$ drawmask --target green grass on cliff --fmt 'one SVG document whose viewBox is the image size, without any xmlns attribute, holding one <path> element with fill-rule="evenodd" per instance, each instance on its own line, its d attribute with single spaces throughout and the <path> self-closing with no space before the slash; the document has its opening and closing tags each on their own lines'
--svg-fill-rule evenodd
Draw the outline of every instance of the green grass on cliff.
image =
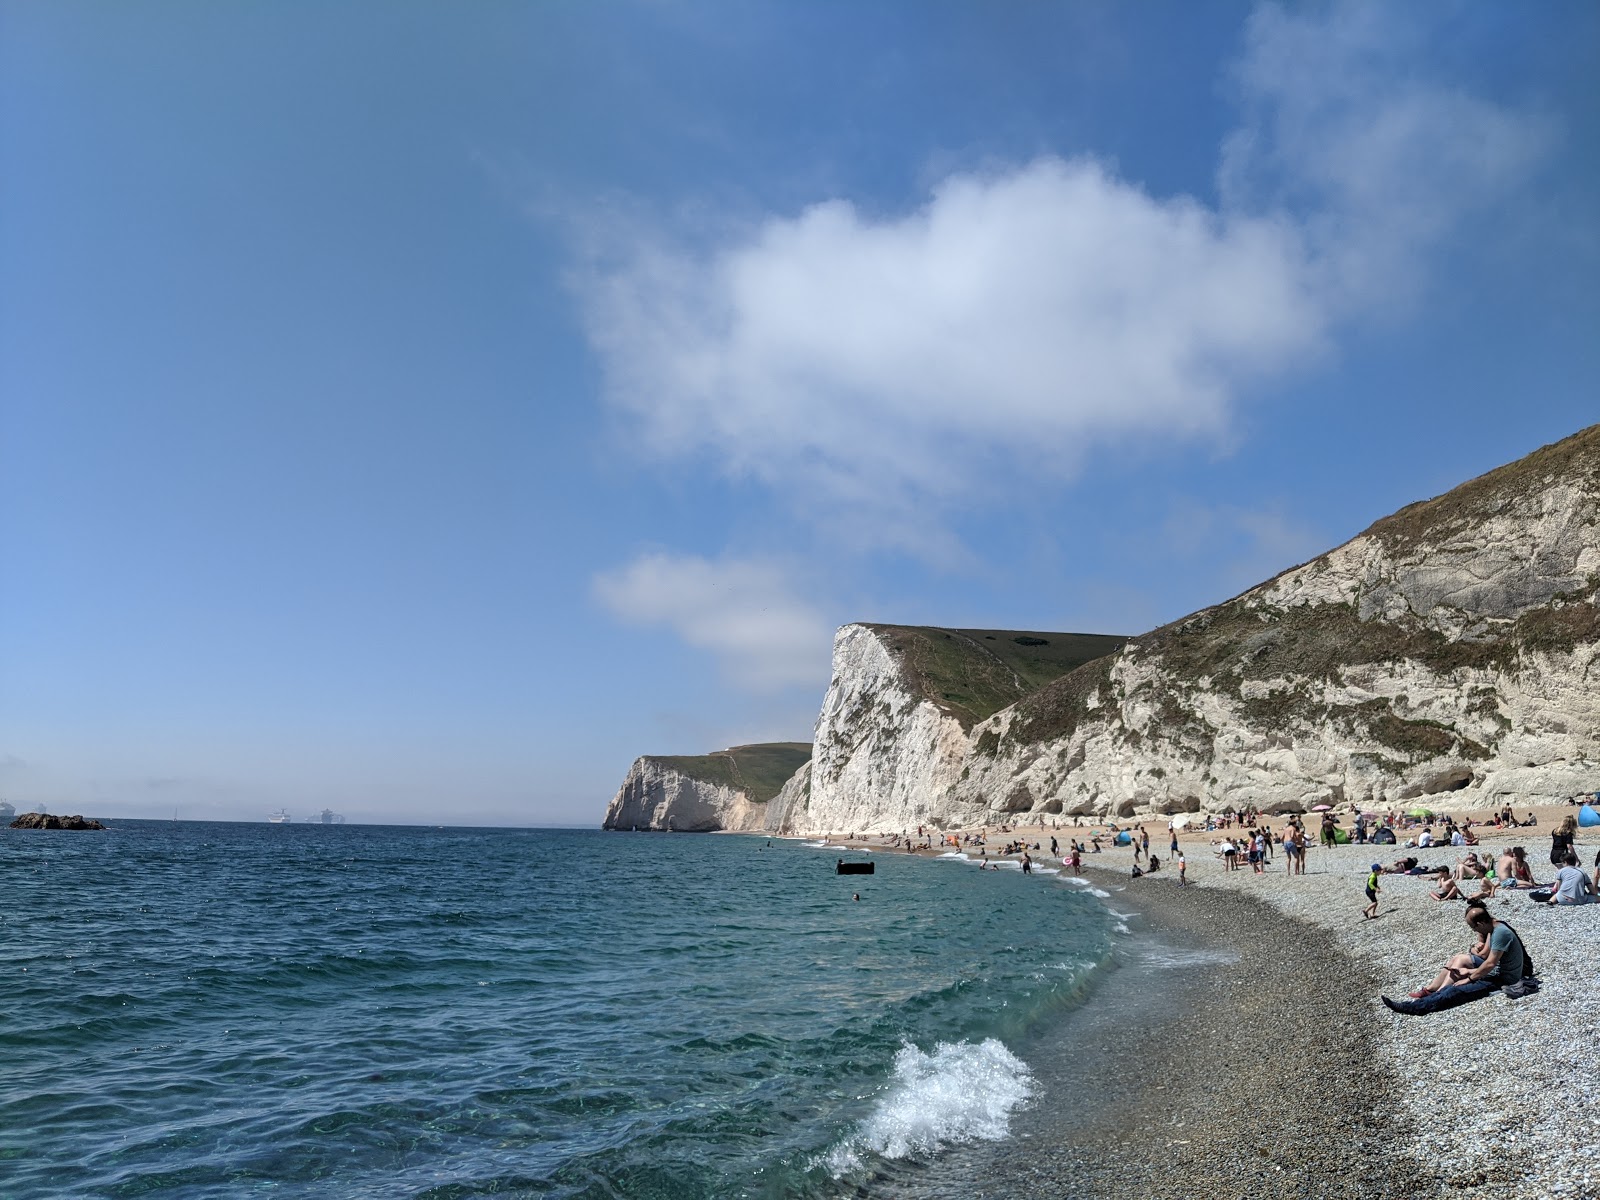
<svg viewBox="0 0 1600 1200">
<path fill-rule="evenodd" d="M 1083 665 L 1115 652 L 1129 639 L 1114 635 L 907 626 L 874 624 L 867 626 L 882 636 L 909 679 L 923 693 L 968 728 Z"/>
<path fill-rule="evenodd" d="M 703 782 L 728 786 L 742 790 L 755 802 L 765 802 L 776 796 L 784 784 L 812 755 L 811 743 L 772 743 L 745 745 L 698 756 L 649 756 L 652 761 Z"/>
<path fill-rule="evenodd" d="M 1443 677 L 1463 668 L 1513 672 L 1528 656 L 1570 654 L 1579 646 L 1600 642 L 1600 607 L 1593 601 L 1600 579 L 1592 576 L 1585 586 L 1468 639 L 1453 639 L 1417 620 L 1361 619 L 1354 605 L 1330 603 L 1267 609 L 1251 603 L 1253 590 L 1133 639 L 1129 654 L 1156 657 L 1173 684 L 1155 697 L 1167 735 L 1179 736 L 1196 722 L 1189 699 L 1205 679 L 1210 689 L 1240 697 L 1242 682 L 1292 678 L 1337 682 L 1349 668 L 1411 661 Z M 1413 504 L 1373 524 L 1366 532 L 1393 554 L 1413 553 L 1470 533 L 1486 519 L 1559 483 L 1574 485 L 1591 495 L 1600 494 L 1600 424 L 1467 482 L 1439 497 Z M 1308 687 L 1241 704 L 1241 713 L 1259 730 L 1281 730 L 1340 717 L 1373 742 L 1414 759 L 1452 753 L 1468 758 L 1487 758 L 1489 749 L 1453 729 L 1399 714 L 1388 700 L 1349 707 L 1337 714 L 1318 699 L 1320 688 Z M 1036 691 L 1019 704 L 1009 738 L 1023 746 L 1066 737 L 1089 716 L 1088 700 L 1109 684 L 1108 661 L 1078 670 Z M 1490 702 L 1482 714 L 1494 720 L 1498 711 Z M 996 754 L 997 738 L 978 750 Z M 1201 730 L 1200 743 L 1209 743 L 1211 731 Z"/>
</svg>

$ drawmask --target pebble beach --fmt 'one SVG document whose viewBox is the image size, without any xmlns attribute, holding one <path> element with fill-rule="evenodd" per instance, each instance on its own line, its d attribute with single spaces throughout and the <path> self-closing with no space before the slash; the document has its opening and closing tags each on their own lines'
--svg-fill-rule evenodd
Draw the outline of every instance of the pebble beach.
<svg viewBox="0 0 1600 1200">
<path fill-rule="evenodd" d="M 1600 1197 L 1600 1090 L 1593 1085 L 1600 1069 L 1600 904 L 1556 908 L 1532 902 L 1525 892 L 1502 892 L 1488 907 L 1495 917 L 1513 923 L 1536 962 L 1542 991 L 1514 1001 L 1500 994 L 1428 1016 L 1401 1016 L 1383 1009 L 1377 994 L 1365 998 L 1386 1035 L 1358 1050 L 1387 1060 L 1398 1100 L 1416 1133 L 1408 1153 L 1453 1196 Z M 1207 853 L 1189 852 L 1190 878 L 1198 888 L 1244 893 L 1297 921 L 1327 932 L 1383 993 L 1398 999 L 1427 982 L 1448 957 L 1471 947 L 1462 901 L 1432 900 L 1433 880 L 1425 876 L 1383 875 L 1379 919 L 1362 920 L 1363 883 L 1371 864 L 1414 854 L 1423 866 L 1452 865 L 1466 852 L 1460 848 L 1405 849 L 1395 846 L 1348 845 L 1311 851 L 1306 875 L 1288 876 L 1279 857 L 1267 872 L 1227 871 Z M 1486 837 L 1484 846 L 1525 845 L 1541 883 L 1554 873 L 1547 860 L 1551 821 Z M 1588 868 L 1600 839 L 1587 830 L 1578 850 Z M 1159 887 L 1169 882 L 1158 875 L 1149 881 Z"/>
<path fill-rule="evenodd" d="M 1384 874 L 1379 918 L 1363 919 L 1364 883 L 1372 864 L 1414 855 L 1423 866 L 1455 865 L 1466 848 L 1362 845 L 1311 848 L 1305 875 L 1289 876 L 1280 849 L 1266 871 L 1226 870 L 1213 845 L 1222 832 L 1182 831 L 1189 886 L 1180 888 L 1170 862 L 1155 874 L 1131 880 L 1132 851 L 1123 846 L 1084 856 L 1084 878 L 1151 932 L 1229 947 L 1238 963 L 1198 984 L 1174 1011 L 1113 1034 L 1136 1039 L 1138 1072 L 1147 1085 L 1130 1090 L 1107 1127 L 1086 1129 L 1080 1142 L 1025 1154 L 1029 1167 L 1003 1170 L 991 1195 L 1246 1197 L 1600 1197 L 1600 1021 L 1600 904 L 1553 908 L 1503 889 L 1489 911 L 1514 925 L 1537 964 L 1541 991 L 1517 1000 L 1499 994 L 1425 1017 L 1390 1013 L 1379 996 L 1401 997 L 1426 983 L 1450 956 L 1471 948 L 1463 901 L 1434 901 L 1430 876 Z M 1487 852 L 1522 844 L 1539 882 L 1549 881 L 1549 833 L 1570 808 L 1549 807 L 1532 828 L 1476 829 Z M 989 857 L 1012 836 L 1039 843 L 1088 839 L 1088 828 L 1035 826 L 987 836 Z M 1600 845 L 1600 830 L 1581 830 L 1576 848 L 1588 872 Z M 1169 837 L 1165 817 L 1143 822 L 1164 861 Z M 1116 1069 L 1086 1054 L 1087 1071 Z"/>
</svg>

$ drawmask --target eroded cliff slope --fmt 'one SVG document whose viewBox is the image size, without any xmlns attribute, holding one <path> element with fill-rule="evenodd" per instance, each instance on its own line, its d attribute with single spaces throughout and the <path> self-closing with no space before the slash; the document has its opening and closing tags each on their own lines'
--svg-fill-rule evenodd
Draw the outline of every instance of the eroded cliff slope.
<svg viewBox="0 0 1600 1200">
<path fill-rule="evenodd" d="M 809 787 L 792 786 L 767 826 L 797 831 L 889 830 L 920 824 L 955 825 L 1021 813 L 1120 814 L 1258 806 L 1281 811 L 1346 800 L 1377 805 L 1451 790 L 1462 807 L 1557 798 L 1600 784 L 1600 425 L 1378 522 L 1353 540 L 1236 598 L 1162 627 L 1035 687 L 1016 673 L 1014 697 L 1002 687 L 969 691 L 925 670 L 896 627 L 847 625 L 835 640 L 834 676 L 818 720 Z"/>
</svg>

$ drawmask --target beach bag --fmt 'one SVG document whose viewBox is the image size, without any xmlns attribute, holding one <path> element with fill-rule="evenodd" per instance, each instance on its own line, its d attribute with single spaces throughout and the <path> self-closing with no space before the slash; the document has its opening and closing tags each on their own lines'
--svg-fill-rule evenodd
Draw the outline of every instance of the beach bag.
<svg viewBox="0 0 1600 1200">
<path fill-rule="evenodd" d="M 1552 893 L 1550 889 L 1541 888 L 1532 890 L 1528 894 L 1528 898 L 1532 901 L 1538 903 L 1546 903 L 1551 899 Z"/>
</svg>

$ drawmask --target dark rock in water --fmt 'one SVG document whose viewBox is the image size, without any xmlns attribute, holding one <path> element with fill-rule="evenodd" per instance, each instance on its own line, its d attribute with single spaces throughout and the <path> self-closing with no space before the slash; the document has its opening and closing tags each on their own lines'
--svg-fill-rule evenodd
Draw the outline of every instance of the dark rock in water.
<svg viewBox="0 0 1600 1200">
<path fill-rule="evenodd" d="M 42 813 L 26 813 L 12 820 L 10 828 L 22 829 L 103 830 L 107 827 L 97 820 L 86 819 L 80 815 L 60 816 Z"/>
</svg>

